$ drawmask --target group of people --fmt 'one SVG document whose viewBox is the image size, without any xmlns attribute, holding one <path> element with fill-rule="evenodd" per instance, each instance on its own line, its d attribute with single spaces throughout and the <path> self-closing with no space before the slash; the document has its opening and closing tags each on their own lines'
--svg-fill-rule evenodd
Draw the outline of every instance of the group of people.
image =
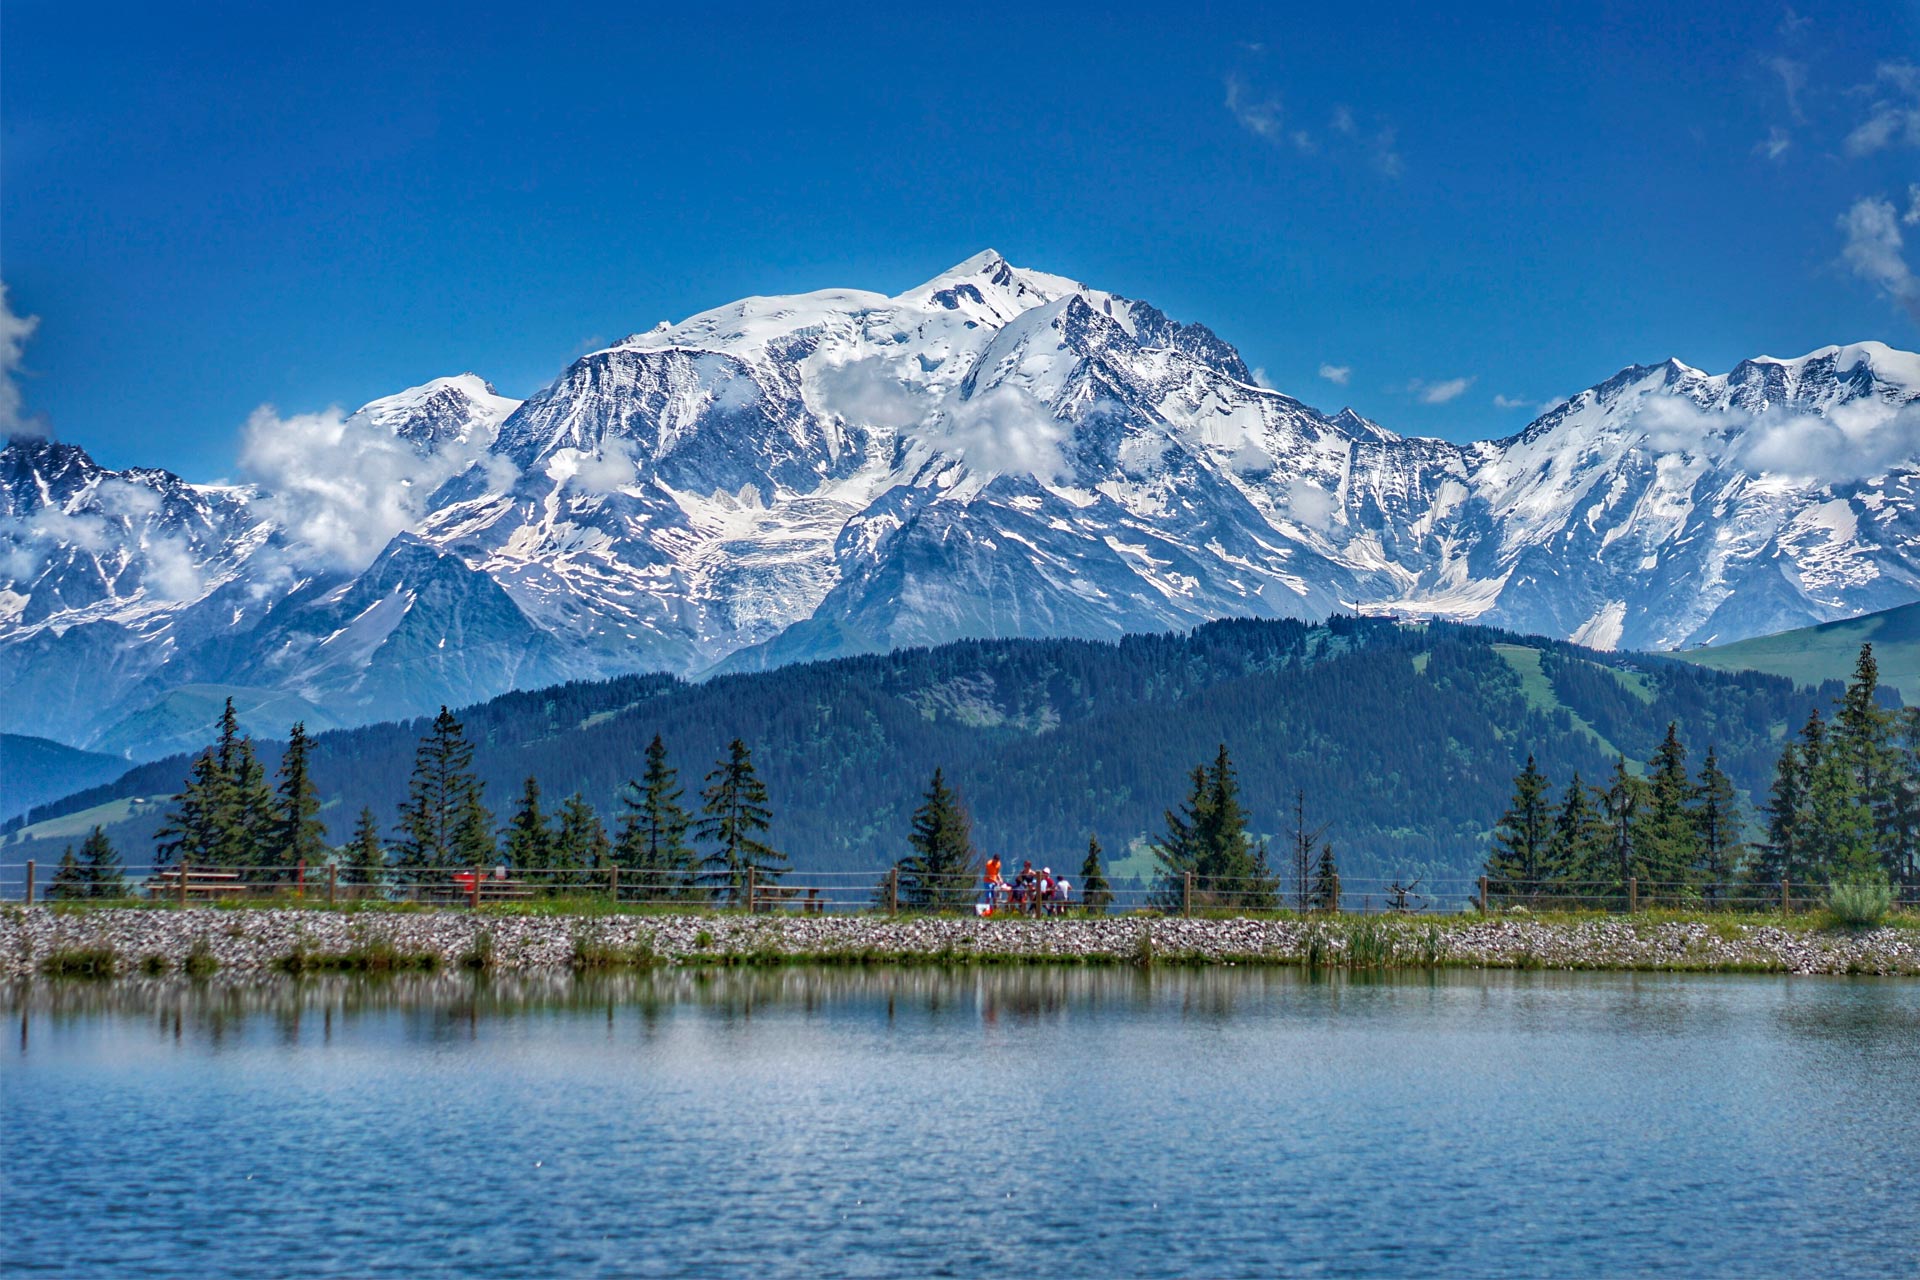
<svg viewBox="0 0 1920 1280">
<path fill-rule="evenodd" d="M 1009 912 L 1034 916 L 1064 915 L 1071 900 L 1071 883 L 1064 877 L 1055 877 L 1049 867 L 1035 868 L 1031 861 L 1024 861 L 1020 870 L 1010 879 L 1003 878 L 1001 859 L 990 855 L 985 865 L 983 893 L 975 912 L 982 917 Z"/>
</svg>

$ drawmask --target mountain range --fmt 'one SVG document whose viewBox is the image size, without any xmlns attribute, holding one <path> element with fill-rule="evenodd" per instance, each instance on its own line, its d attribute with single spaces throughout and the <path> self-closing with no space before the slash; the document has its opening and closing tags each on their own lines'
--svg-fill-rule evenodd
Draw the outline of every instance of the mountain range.
<svg viewBox="0 0 1920 1280">
<path fill-rule="evenodd" d="M 1631 367 L 1551 408 L 1515 436 L 1469 444 L 1400 435 L 1347 409 L 1330 415 L 1260 383 L 1235 349 L 1202 324 L 1179 324 L 1149 304 L 1013 265 L 989 251 L 897 296 L 845 290 L 741 301 L 585 354 L 525 403 L 499 396 L 477 375 L 441 378 L 344 414 L 255 418 L 241 454 L 245 484 L 193 484 L 160 469 L 102 469 L 77 444 L 15 437 L 0 456 L 0 729 L 151 757 L 179 745 L 140 732 L 181 689 L 238 689 L 341 726 L 402 717 L 559 682 L 655 670 L 689 676 L 973 638 L 1115 638 L 1231 617 L 1320 618 L 1342 609 L 1471 620 L 1610 650 L 1722 643 L 1919 600 L 1920 357 L 1869 341 L 1707 374 L 1677 361 Z"/>
</svg>

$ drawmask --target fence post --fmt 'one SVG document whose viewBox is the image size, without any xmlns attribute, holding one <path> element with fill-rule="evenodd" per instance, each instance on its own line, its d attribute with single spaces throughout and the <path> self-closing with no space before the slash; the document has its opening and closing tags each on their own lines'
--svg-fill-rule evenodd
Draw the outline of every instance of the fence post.
<svg viewBox="0 0 1920 1280">
<path fill-rule="evenodd" d="M 1637 913 L 1638 907 L 1637 876 L 1629 876 L 1628 883 L 1629 913 Z"/>
<path fill-rule="evenodd" d="M 25 865 L 25 905 L 31 906 L 34 900 L 35 886 L 36 864 L 34 860 L 28 859 Z"/>
<path fill-rule="evenodd" d="M 179 881 L 178 888 L 178 902 L 180 907 L 184 909 L 188 903 L 189 868 L 183 857 L 177 867 Z"/>
<path fill-rule="evenodd" d="M 1192 911 L 1192 898 L 1193 874 L 1190 870 L 1183 873 L 1183 917 L 1190 918 Z"/>
<path fill-rule="evenodd" d="M 476 865 L 472 869 L 472 879 L 470 887 L 470 909 L 477 910 L 480 904 L 481 868 Z"/>
<path fill-rule="evenodd" d="M 888 889 L 888 913 L 890 917 L 898 915 L 899 868 L 897 863 L 889 870 Z"/>
<path fill-rule="evenodd" d="M 1791 908 L 1790 887 L 1790 880 L 1784 876 L 1781 885 L 1781 909 L 1784 914 L 1790 912 Z"/>
<path fill-rule="evenodd" d="M 338 873 L 338 864 L 329 864 L 328 869 L 327 898 L 328 906 L 333 908 L 336 904 Z"/>
<path fill-rule="evenodd" d="M 1490 914 L 1489 877 L 1482 875 L 1479 879 L 1480 910 L 1484 914 Z"/>
<path fill-rule="evenodd" d="M 617 907 L 620 901 L 619 868 L 618 864 L 610 864 L 608 869 L 609 881 L 609 890 L 612 904 Z"/>
</svg>

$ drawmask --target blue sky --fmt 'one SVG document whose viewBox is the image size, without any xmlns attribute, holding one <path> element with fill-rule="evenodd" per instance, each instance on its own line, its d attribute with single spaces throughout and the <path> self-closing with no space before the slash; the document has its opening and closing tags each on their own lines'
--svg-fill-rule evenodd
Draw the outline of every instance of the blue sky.
<svg viewBox="0 0 1920 1280">
<path fill-rule="evenodd" d="M 1706 368 L 1866 338 L 1919 347 L 1920 15 L 1915 5 L 1526 5 L 1146 6 L 1069 19 L 1018 6 L 921 7 L 515 6 L 104 5 L 8 0 L 0 33 L 0 267 L 14 312 L 38 317 L 20 373 L 27 414 L 111 464 L 160 464 L 201 480 L 230 473 L 239 425 L 262 402 L 289 413 L 345 405 L 468 368 L 515 395 L 530 394 L 587 347 L 742 296 L 834 286 L 903 289 L 986 247 L 1214 326 L 1278 387 L 1331 410 L 1347 403 L 1397 430 L 1467 438 L 1515 431 L 1540 403 L 1669 354 Z"/>
</svg>

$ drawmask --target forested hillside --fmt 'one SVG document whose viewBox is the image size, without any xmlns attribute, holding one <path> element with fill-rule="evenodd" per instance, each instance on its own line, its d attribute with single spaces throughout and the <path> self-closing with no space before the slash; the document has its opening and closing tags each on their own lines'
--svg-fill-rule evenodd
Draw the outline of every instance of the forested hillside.
<svg viewBox="0 0 1920 1280">
<path fill-rule="evenodd" d="M 800 869 L 876 869 L 901 856 L 910 815 L 937 765 L 966 801 L 980 846 L 1008 857 L 1063 860 L 1095 831 L 1123 868 L 1185 792 L 1189 772 L 1225 742 L 1238 765 L 1254 832 L 1287 830 L 1296 787 L 1339 851 L 1347 876 L 1474 872 L 1528 750 L 1554 775 L 1604 776 L 1620 752 L 1636 765 L 1654 753 L 1670 720 L 1701 748 L 1712 742 L 1737 788 L 1763 793 L 1784 731 L 1838 690 L 1797 690 L 1782 678 L 1608 654 L 1476 628 L 1337 618 L 1322 624 L 1229 621 L 1186 634 L 1130 637 L 1115 644 L 1077 641 L 966 642 L 687 683 L 668 676 L 632 677 L 509 695 L 461 712 L 490 808 L 501 823 L 530 773 L 554 802 L 578 790 L 610 820 L 654 733 L 662 734 L 684 785 L 694 788 L 736 735 L 750 743 L 776 813 L 772 837 Z M 393 821 L 426 720 L 319 734 L 311 756 L 331 841 L 344 843 L 362 805 Z M 163 804 L 129 807 L 123 801 L 178 791 L 191 761 L 175 756 L 34 814 L 36 822 L 98 808 L 131 866 L 145 863 Z M 15 833 L 3 860 L 56 859 L 67 835 L 34 840 L 38 827 Z M 260 744 L 270 770 L 279 748 Z"/>
</svg>

